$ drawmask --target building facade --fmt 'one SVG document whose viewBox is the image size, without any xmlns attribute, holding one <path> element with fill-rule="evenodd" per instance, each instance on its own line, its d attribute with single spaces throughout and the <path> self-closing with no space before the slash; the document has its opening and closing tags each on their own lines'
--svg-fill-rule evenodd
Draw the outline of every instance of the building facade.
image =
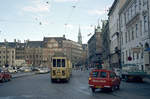
<svg viewBox="0 0 150 99">
<path fill-rule="evenodd" d="M 100 26 L 98 25 L 96 29 L 95 27 L 95 32 L 93 36 L 88 40 L 88 62 L 90 63 L 87 63 L 91 66 L 95 66 L 96 63 L 101 63 L 102 57 L 102 35 Z"/>
<path fill-rule="evenodd" d="M 102 23 L 102 34 L 103 42 L 102 40 L 103 48 L 102 58 L 103 62 L 103 68 L 105 69 L 109 69 L 110 65 L 109 66 L 110 62 L 110 46 L 109 42 L 110 44 L 109 33 L 109 24 L 108 20 L 103 20 Z"/>
<path fill-rule="evenodd" d="M 149 51 L 150 41 L 150 35 L 149 28 L 150 30 L 149 23 L 150 23 L 149 14 L 150 1 L 148 0 L 126 0 L 125 4 L 122 6 L 119 12 L 120 22 L 121 43 L 121 63 L 124 64 L 136 64 L 140 69 L 148 72 L 149 74 L 150 72 L 150 58 L 149 60 L 150 55 Z M 129 59 L 130 57 L 130 61 Z"/>
<path fill-rule="evenodd" d="M 109 29 L 110 35 L 109 33 L 110 45 L 110 69 L 116 68 L 120 68 L 120 52 L 119 37 L 120 33 L 119 32 L 119 16 L 118 14 L 120 5 L 119 7 L 119 4 L 120 0 L 115 0 L 112 5 L 108 14 L 109 18 L 108 21 L 109 19 Z"/>
<path fill-rule="evenodd" d="M 0 47 L 0 66 L 14 66 L 15 64 L 15 48 L 11 48 L 4 46 L 6 47 Z"/>
<path fill-rule="evenodd" d="M 64 35 L 63 37 L 45 37 L 44 36 L 43 41 L 31 41 L 27 40 L 27 41 L 23 43 L 19 42 L 4 42 L 0 43 L 0 66 L 4 66 L 7 64 L 10 66 L 20 66 L 18 65 L 25 66 L 50 66 L 51 64 L 51 57 L 56 54 L 58 53 L 62 53 L 65 55 L 72 61 L 73 65 L 81 65 L 82 61 L 81 60 L 83 56 L 82 51 L 83 53 L 82 45 L 74 41 L 70 40 L 67 40 Z"/>
</svg>

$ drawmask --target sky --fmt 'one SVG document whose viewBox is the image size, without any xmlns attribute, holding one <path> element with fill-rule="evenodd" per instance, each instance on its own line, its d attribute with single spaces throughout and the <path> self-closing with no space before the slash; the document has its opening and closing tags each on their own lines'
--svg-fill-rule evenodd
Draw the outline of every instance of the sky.
<svg viewBox="0 0 150 99">
<path fill-rule="evenodd" d="M 108 14 L 108 10 L 111 6 L 114 0 L 1 0 L 0 7 L 0 42 L 3 42 L 5 38 L 8 42 L 13 42 L 15 38 L 17 40 L 21 40 L 21 42 L 24 42 L 24 40 L 37 41 L 42 41 L 44 36 L 45 37 L 62 37 L 64 34 L 66 38 L 71 40 L 76 41 L 78 40 L 78 36 L 79 26 L 80 28 L 82 37 L 82 41 L 83 43 L 87 43 L 90 38 L 94 33 L 94 28 L 98 23 L 101 24 L 101 20 L 105 20 L 108 19 L 107 14 Z"/>
</svg>

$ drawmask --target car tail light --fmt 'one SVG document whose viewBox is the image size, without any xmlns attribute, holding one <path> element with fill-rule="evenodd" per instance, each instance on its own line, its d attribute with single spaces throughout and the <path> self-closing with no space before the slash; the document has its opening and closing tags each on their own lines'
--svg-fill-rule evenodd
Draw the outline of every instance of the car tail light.
<svg viewBox="0 0 150 99">
<path fill-rule="evenodd" d="M 92 80 L 91 76 L 90 78 L 89 76 L 89 80 Z"/>
</svg>

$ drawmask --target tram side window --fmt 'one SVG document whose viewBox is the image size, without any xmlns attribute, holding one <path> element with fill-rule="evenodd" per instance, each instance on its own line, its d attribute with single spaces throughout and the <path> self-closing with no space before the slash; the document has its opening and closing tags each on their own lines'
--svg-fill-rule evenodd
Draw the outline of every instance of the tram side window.
<svg viewBox="0 0 150 99">
<path fill-rule="evenodd" d="M 62 59 L 62 67 L 65 67 L 65 59 Z"/>
<path fill-rule="evenodd" d="M 53 59 L 53 67 L 56 67 L 56 59 Z"/>
<path fill-rule="evenodd" d="M 61 67 L 61 60 L 59 59 L 57 59 L 57 67 Z"/>
</svg>

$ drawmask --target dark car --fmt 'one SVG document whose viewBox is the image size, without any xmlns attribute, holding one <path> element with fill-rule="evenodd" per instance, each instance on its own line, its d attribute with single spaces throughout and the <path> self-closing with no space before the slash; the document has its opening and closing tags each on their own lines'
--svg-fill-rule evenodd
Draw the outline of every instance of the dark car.
<svg viewBox="0 0 150 99">
<path fill-rule="evenodd" d="M 104 89 L 110 89 L 112 91 L 116 90 L 114 89 L 119 89 L 120 87 L 120 78 L 116 76 L 115 72 L 114 72 L 110 70 L 96 69 L 95 69 L 91 71 L 89 79 L 89 85 L 93 92 L 95 92 L 95 89 L 99 89 L 97 88 Z"/>
<path fill-rule="evenodd" d="M 0 69 L 0 82 L 10 81 L 12 77 L 10 73 L 6 70 L 4 70 Z"/>
</svg>

